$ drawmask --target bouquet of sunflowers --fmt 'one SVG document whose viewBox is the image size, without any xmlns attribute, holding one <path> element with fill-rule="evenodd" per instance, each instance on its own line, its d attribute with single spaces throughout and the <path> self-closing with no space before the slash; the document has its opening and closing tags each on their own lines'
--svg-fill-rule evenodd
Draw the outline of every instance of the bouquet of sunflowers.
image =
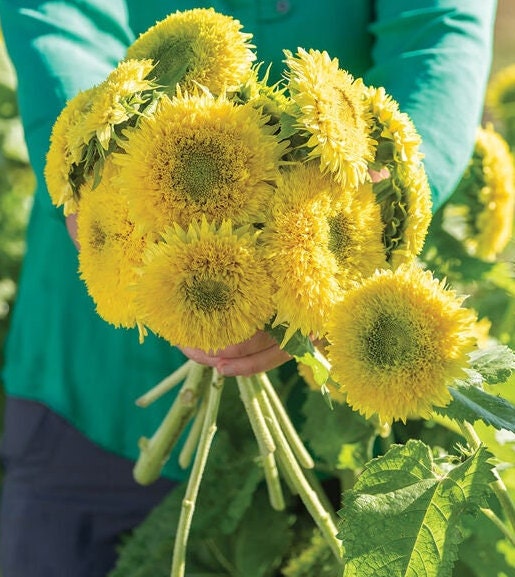
<svg viewBox="0 0 515 577">
<path fill-rule="evenodd" d="M 207 8 L 173 13 L 140 36 L 105 81 L 70 100 L 54 126 L 46 168 L 48 188 L 55 205 L 64 207 L 65 215 L 77 213 L 80 273 L 101 317 L 119 328 L 137 328 L 142 341 L 149 330 L 176 346 L 216 351 L 251 338 L 258 330 L 268 331 L 297 361 L 307 380 L 331 402 L 345 402 L 384 431 L 395 420 L 431 416 L 435 407 L 453 406 L 452 385 L 467 379 L 471 355 L 477 346 L 477 318 L 460 297 L 418 263 L 431 218 L 430 193 L 415 127 L 384 89 L 368 86 L 345 71 L 328 53 L 299 48 L 297 53 L 285 52 L 285 78 L 272 85 L 239 22 Z M 138 401 L 143 407 L 171 387 L 181 384 L 181 391 L 155 436 L 141 441 L 141 456 L 135 468 L 136 479 L 145 484 L 156 480 L 171 448 L 189 422 L 193 422 L 179 462 L 185 467 L 193 463 L 174 549 L 172 576 L 184 575 L 185 549 L 197 494 L 215 430 L 224 379 L 214 370 L 189 361 Z M 284 508 L 281 478 L 299 494 L 337 559 L 351 566 L 354 560 L 343 554 L 335 515 L 328 509 L 313 478 L 305 473 L 314 465 L 267 374 L 236 378 L 239 392 L 255 436 L 272 507 Z"/>
</svg>

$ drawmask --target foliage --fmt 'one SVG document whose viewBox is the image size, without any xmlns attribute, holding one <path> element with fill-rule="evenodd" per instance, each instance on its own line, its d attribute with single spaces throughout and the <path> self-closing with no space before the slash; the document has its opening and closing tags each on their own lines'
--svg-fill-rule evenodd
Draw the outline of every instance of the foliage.
<svg viewBox="0 0 515 577">
<path fill-rule="evenodd" d="M 0 32 L 0 368 L 3 364 L 3 346 L 7 331 L 24 249 L 24 235 L 34 182 L 32 171 L 29 166 L 16 100 L 15 78 L 3 45 L 3 40 Z"/>
</svg>

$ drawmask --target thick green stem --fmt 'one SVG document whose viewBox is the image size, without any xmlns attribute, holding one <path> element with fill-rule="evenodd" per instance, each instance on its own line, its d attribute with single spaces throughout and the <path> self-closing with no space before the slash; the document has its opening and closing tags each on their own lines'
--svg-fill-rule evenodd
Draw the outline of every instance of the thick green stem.
<svg viewBox="0 0 515 577">
<path fill-rule="evenodd" d="M 265 372 L 254 376 L 254 382 L 258 381 L 262 388 L 264 393 L 264 402 L 270 404 L 270 410 L 275 416 L 281 429 L 284 433 L 289 443 L 301 466 L 308 469 L 314 468 L 314 462 L 299 436 L 283 404 Z"/>
<path fill-rule="evenodd" d="M 277 510 L 283 510 L 285 507 L 284 497 L 281 485 L 275 457 L 275 444 L 264 418 L 253 383 L 252 378 L 239 376 L 237 380 L 242 401 L 245 408 L 255 437 L 257 441 L 261 457 L 261 461 L 266 480 L 270 503 L 273 508 Z"/>
<path fill-rule="evenodd" d="M 177 385 L 186 378 L 194 362 L 195 361 L 188 360 L 175 371 L 166 377 L 143 395 L 136 400 L 136 404 L 141 407 L 146 407 Z"/>
<path fill-rule="evenodd" d="M 205 414 L 207 406 L 206 396 L 205 395 L 201 402 L 197 413 L 194 417 L 193 423 L 179 455 L 178 461 L 181 468 L 186 469 L 190 466 L 197 447 L 205 418 Z"/>
<path fill-rule="evenodd" d="M 169 457 L 170 453 L 195 411 L 198 400 L 202 397 L 211 377 L 213 368 L 194 363 L 190 368 L 186 379 L 178 395 L 164 419 L 154 434 L 150 439 L 142 437 L 139 442 L 140 454 L 133 470 L 134 480 L 143 485 L 147 485 L 157 480 L 165 463 Z"/>
<path fill-rule="evenodd" d="M 507 488 L 495 467 L 492 471 L 495 477 L 495 481 L 490 484 L 506 516 L 510 523 L 512 530 L 515 530 L 515 505 L 511 498 Z M 464 436 L 472 449 L 476 452 L 481 445 L 482 442 L 472 425 L 466 421 L 460 423 L 460 427 Z"/>
<path fill-rule="evenodd" d="M 213 379 L 208 390 L 208 401 L 203 425 L 196 454 L 183 501 L 175 540 L 170 577 L 183 577 L 185 572 L 187 544 L 199 489 L 213 440 L 217 427 L 216 423 L 223 386 L 223 377 L 219 377 L 217 373 L 213 370 Z"/>
<path fill-rule="evenodd" d="M 485 508 L 481 508 L 481 512 L 497 527 L 510 542 L 511 544 L 515 546 L 515 533 L 509 529 L 506 525 L 491 509 Z"/>
<path fill-rule="evenodd" d="M 333 515 L 326 510 L 322 504 L 317 493 L 308 482 L 290 447 L 286 438 L 278 425 L 276 420 L 270 418 L 269 425 L 277 445 L 277 453 L 282 467 L 288 471 L 288 476 L 295 484 L 299 495 L 311 516 L 324 536 L 327 542 L 337 559 L 343 564 L 343 559 L 342 546 L 336 536 L 338 531 L 333 520 Z"/>
</svg>

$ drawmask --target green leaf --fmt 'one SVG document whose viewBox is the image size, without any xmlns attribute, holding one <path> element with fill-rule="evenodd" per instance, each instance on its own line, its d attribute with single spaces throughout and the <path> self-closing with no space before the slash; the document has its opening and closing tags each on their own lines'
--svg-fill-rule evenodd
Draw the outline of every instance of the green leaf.
<svg viewBox="0 0 515 577">
<path fill-rule="evenodd" d="M 506 382 L 515 368 L 515 352 L 508 347 L 503 345 L 498 345 L 485 349 L 481 349 L 475 352 L 470 355 L 471 363 L 473 369 L 480 373 L 486 382 L 492 385 Z"/>
<path fill-rule="evenodd" d="M 464 525 L 464 532 L 467 536 L 459 548 L 460 561 L 456 565 L 453 577 L 469 576 L 474 577 L 495 577 L 515 575 L 515 567 L 499 545 L 501 544 L 513 551 L 514 547 L 504 539 L 499 529 L 482 514 L 475 517 L 466 517 Z"/>
<path fill-rule="evenodd" d="M 328 362 L 324 362 L 322 357 L 316 350 L 311 340 L 305 336 L 298 330 L 283 344 L 288 328 L 284 325 L 273 326 L 267 324 L 266 331 L 280 343 L 283 349 L 295 358 L 299 362 L 307 365 L 312 369 L 313 377 L 318 385 L 323 386 L 329 378 L 330 374 Z"/>
<path fill-rule="evenodd" d="M 314 453 L 316 459 L 336 468 L 346 468 L 345 464 L 349 462 L 349 455 L 345 448 L 354 445 L 352 455 L 354 459 L 358 459 L 358 453 L 361 453 L 360 465 L 371 457 L 371 446 L 375 433 L 373 425 L 358 413 L 354 411 L 346 404 L 334 403 L 332 412 L 329 410 L 320 394 L 312 390 L 308 394 L 302 410 L 305 418 L 302 428 L 302 436 Z"/>
<path fill-rule="evenodd" d="M 464 386 L 454 387 L 450 388 L 452 399 L 451 403 L 445 407 L 441 407 L 435 408 L 435 412 L 458 421 L 466 421 L 472 423 L 481 420 L 485 423 L 494 427 L 499 430 L 504 429 L 515 433 L 515 405 L 502 397 L 493 395 L 479 388 L 472 386 L 462 385 Z"/>
<path fill-rule="evenodd" d="M 429 447 L 420 441 L 411 440 L 405 445 L 395 445 L 383 456 L 369 462 L 352 490 L 345 492 L 343 496 L 339 538 L 343 541 L 347 562 L 343 577 L 450 577 L 460 542 L 464 539 L 459 527 L 465 515 L 476 512 L 490 491 L 488 484 L 494 479 L 489 461 L 491 454 L 483 447 L 457 466 L 446 472 L 437 468 Z"/>
<path fill-rule="evenodd" d="M 256 493 L 252 506 L 247 511 L 238 529 L 235 533 L 234 554 L 233 562 L 236 569 L 236 574 L 246 577 L 263 577 L 273 575 L 291 545 L 292 539 L 291 525 L 293 520 L 291 516 L 274 510 L 270 507 L 268 495 L 262 486 L 262 490 Z"/>
</svg>

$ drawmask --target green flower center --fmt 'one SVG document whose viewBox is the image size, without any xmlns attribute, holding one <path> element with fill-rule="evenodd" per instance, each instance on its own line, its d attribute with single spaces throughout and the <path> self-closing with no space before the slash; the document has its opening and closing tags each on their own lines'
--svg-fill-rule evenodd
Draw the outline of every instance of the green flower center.
<svg viewBox="0 0 515 577">
<path fill-rule="evenodd" d="M 172 37 L 164 40 L 153 49 L 150 56 L 156 65 L 152 72 L 152 76 L 155 76 L 159 84 L 169 87 L 171 92 L 175 94 L 175 86 L 183 80 L 191 67 L 191 63 L 194 58 L 194 53 L 192 47 L 192 41 L 188 38 L 176 38 Z"/>
<path fill-rule="evenodd" d="M 195 280 L 187 290 L 188 299 L 193 303 L 202 311 L 206 313 L 227 309 L 231 299 L 231 290 L 229 286 L 223 282 L 211 279 Z"/>
<path fill-rule="evenodd" d="M 220 149 L 220 144 L 209 140 L 191 145 L 191 142 L 186 144 L 182 151 L 178 151 L 179 161 L 175 167 L 172 176 L 173 186 L 181 189 L 194 202 L 201 205 L 213 200 L 214 196 L 227 185 L 231 171 L 227 169 L 227 156 L 224 149 Z"/>
<path fill-rule="evenodd" d="M 375 321 L 365 334 L 363 340 L 364 353 L 367 360 L 375 366 L 379 368 L 397 367 L 402 366 L 411 365 L 418 356 L 419 343 L 418 343 L 414 333 L 414 327 L 406 319 L 390 314 L 384 313 L 379 315 Z"/>
<path fill-rule="evenodd" d="M 340 213 L 328 218 L 329 232 L 328 249 L 335 257 L 339 264 L 343 263 L 348 253 L 350 246 L 349 222 L 347 218 L 344 214 Z"/>
</svg>

